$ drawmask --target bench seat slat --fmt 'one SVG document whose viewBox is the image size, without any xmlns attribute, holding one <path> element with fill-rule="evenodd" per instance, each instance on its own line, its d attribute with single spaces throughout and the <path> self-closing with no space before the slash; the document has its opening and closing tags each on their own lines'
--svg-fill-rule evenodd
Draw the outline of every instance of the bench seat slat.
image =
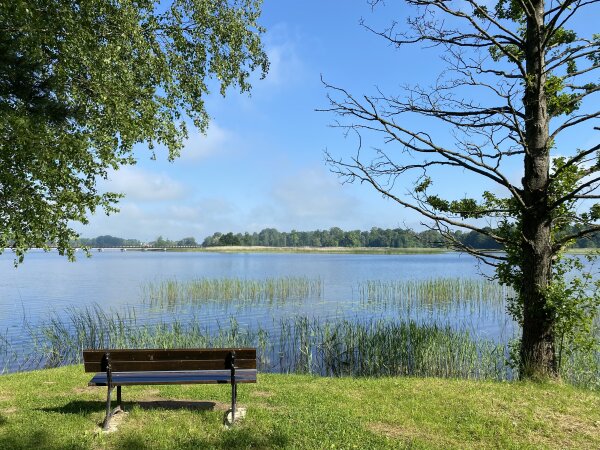
<svg viewBox="0 0 600 450">
<path fill-rule="evenodd" d="M 231 370 L 212 370 L 210 371 L 188 371 L 156 372 L 113 372 L 112 377 L 113 385 L 139 385 L 184 384 L 230 384 L 231 380 Z M 256 369 L 236 369 L 236 383 L 255 383 L 257 379 L 257 373 Z M 88 384 L 90 386 L 107 386 L 106 373 L 102 372 L 95 375 Z"/>
<path fill-rule="evenodd" d="M 111 353 L 111 367 L 114 372 L 154 371 L 174 371 L 197 370 L 217 370 L 230 368 L 224 359 L 218 360 L 179 360 L 137 361 L 124 361 L 117 359 L 113 359 Z M 236 369 L 256 369 L 256 359 L 240 359 L 236 358 L 235 363 Z M 86 372 L 99 372 L 103 370 L 101 362 L 86 362 L 84 364 Z"/>
<path fill-rule="evenodd" d="M 130 361 L 190 360 L 217 360 L 226 359 L 231 351 L 235 351 L 236 359 L 256 359 L 256 348 L 226 348 L 224 349 L 122 349 L 100 350 L 84 350 L 83 354 L 85 362 L 101 362 L 106 352 L 109 351 L 111 355 L 111 360 Z"/>
</svg>

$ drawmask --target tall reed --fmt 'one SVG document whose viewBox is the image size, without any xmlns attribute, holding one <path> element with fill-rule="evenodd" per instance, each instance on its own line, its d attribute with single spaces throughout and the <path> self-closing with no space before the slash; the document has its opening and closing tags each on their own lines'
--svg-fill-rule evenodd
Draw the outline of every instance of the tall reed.
<svg viewBox="0 0 600 450">
<path fill-rule="evenodd" d="M 186 322 L 176 320 L 169 322 L 139 323 L 133 308 L 124 312 L 114 311 L 106 312 L 98 304 L 81 309 L 70 308 L 63 314 L 53 316 L 40 327 L 33 337 L 36 343 L 35 352 L 40 355 L 45 367 L 52 367 L 80 362 L 83 349 L 120 348 L 173 348 L 246 346 L 255 342 L 255 333 L 241 329 L 234 318 L 230 318 L 228 326 L 218 326 L 214 329 L 200 325 L 200 321 L 191 318 Z"/>
<path fill-rule="evenodd" d="M 372 319 L 360 322 L 349 320 L 324 321 L 300 317 L 282 322 L 279 349 L 286 357 L 281 361 L 277 370 L 285 372 L 307 372 L 335 376 L 349 375 L 362 376 L 433 376 L 504 380 L 511 377 L 511 371 L 506 362 L 504 346 L 485 340 L 474 340 L 467 331 L 458 331 L 442 324 L 421 324 L 414 321 L 380 320 Z"/>
<path fill-rule="evenodd" d="M 123 314 L 116 312 L 106 313 L 99 306 L 80 310 L 70 309 L 66 316 L 51 318 L 41 329 L 36 350 L 47 367 L 80 362 L 82 350 L 88 348 L 168 348 L 254 346 L 258 348 L 260 368 L 267 371 L 311 373 L 335 376 L 349 375 L 362 376 L 400 375 L 454 377 L 503 380 L 511 377 L 510 369 L 506 363 L 504 346 L 483 340 L 474 340 L 467 331 L 458 331 L 441 324 L 419 324 L 413 321 L 383 320 L 354 321 L 337 319 L 329 320 L 313 319 L 303 316 L 281 320 L 268 329 L 260 327 L 253 330 L 242 328 L 233 317 L 224 324 L 210 328 L 195 320 L 151 323 L 138 323 L 133 310 Z"/>
<path fill-rule="evenodd" d="M 502 302 L 508 297 L 515 294 L 512 289 L 489 280 L 465 278 L 436 278 L 421 280 L 394 280 L 390 281 L 370 280 L 359 283 L 357 289 L 360 300 L 365 303 L 382 303 L 399 304 L 405 302 L 417 302 L 423 305 L 439 305 L 457 302 L 475 302 L 484 301 L 492 303 Z"/>
<path fill-rule="evenodd" d="M 504 316 L 506 299 L 515 295 L 512 289 L 494 282 L 483 279 L 455 278 L 437 278 L 421 280 L 395 280 L 389 281 L 371 280 L 358 283 L 356 290 L 361 304 L 365 309 L 380 308 L 400 310 L 404 311 L 410 315 L 411 311 L 424 311 L 435 312 L 438 316 L 453 312 L 463 312 L 470 317 L 485 314 L 493 314 L 497 316 Z"/>
<path fill-rule="evenodd" d="M 185 281 L 179 281 L 174 279 L 145 284 L 141 288 L 142 298 L 144 302 L 153 306 L 174 307 L 180 305 L 204 303 L 209 301 L 226 302 L 236 302 L 237 304 L 283 302 L 298 300 L 303 300 L 307 298 L 320 299 L 324 290 L 321 279 L 311 279 L 304 277 L 282 277 L 258 280 L 234 278 L 202 278 Z"/>
</svg>

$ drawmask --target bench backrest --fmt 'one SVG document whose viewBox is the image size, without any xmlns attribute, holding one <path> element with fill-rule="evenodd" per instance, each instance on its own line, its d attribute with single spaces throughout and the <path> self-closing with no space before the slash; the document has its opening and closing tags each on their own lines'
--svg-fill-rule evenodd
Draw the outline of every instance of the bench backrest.
<svg viewBox="0 0 600 450">
<path fill-rule="evenodd" d="M 227 370 L 231 369 L 232 354 L 235 356 L 235 369 L 256 369 L 256 348 L 221 348 L 217 349 L 117 349 L 95 350 L 83 350 L 85 372 L 105 372 L 109 361 L 112 372 L 164 371 L 207 370 Z"/>
</svg>

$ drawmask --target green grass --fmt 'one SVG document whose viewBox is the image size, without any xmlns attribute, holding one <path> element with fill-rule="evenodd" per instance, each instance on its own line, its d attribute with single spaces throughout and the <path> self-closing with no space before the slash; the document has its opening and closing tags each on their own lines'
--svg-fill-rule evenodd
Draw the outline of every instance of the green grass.
<svg viewBox="0 0 600 450">
<path fill-rule="evenodd" d="M 590 254 L 596 254 L 600 253 L 600 249 L 598 248 L 570 248 L 566 250 L 566 253 L 571 254 L 585 254 L 583 255 Z"/>
<path fill-rule="evenodd" d="M 504 383 L 428 378 L 322 378 L 305 375 L 260 375 L 257 385 L 240 385 L 239 404 L 247 409 L 247 417 L 232 429 L 224 429 L 221 423 L 230 392 L 229 387 L 212 385 L 125 387 L 123 393 L 127 415 L 123 416 L 116 431 L 107 434 L 100 432 L 99 425 L 103 417 L 105 388 L 86 387 L 91 374 L 85 374 L 82 365 L 0 376 L 0 449 L 91 449 L 294 448 L 301 449 L 344 448 L 376 449 L 381 448 L 532 448 L 600 448 L 600 394 L 561 384 Z M 188 408 L 201 402 L 216 402 L 216 410 L 195 410 Z M 173 401 L 162 408 L 157 401 Z"/>
</svg>

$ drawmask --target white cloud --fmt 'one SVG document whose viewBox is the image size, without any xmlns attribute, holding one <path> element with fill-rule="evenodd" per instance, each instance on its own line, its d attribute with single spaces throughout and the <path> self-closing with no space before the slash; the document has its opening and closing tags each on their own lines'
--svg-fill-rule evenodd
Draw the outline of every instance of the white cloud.
<svg viewBox="0 0 600 450">
<path fill-rule="evenodd" d="M 236 228 L 240 228 L 244 231 L 258 231 L 266 227 L 274 227 L 282 231 L 291 229 L 306 230 L 335 226 L 346 227 L 355 227 L 365 213 L 361 209 L 362 202 L 345 186 L 340 185 L 336 178 L 321 167 L 309 167 L 297 171 L 288 176 L 273 179 L 273 184 L 264 201 L 250 208 L 246 213 L 247 218 L 245 222 L 239 220 Z"/>
<path fill-rule="evenodd" d="M 270 178 L 267 185 L 251 194 L 244 190 L 231 192 L 226 196 L 213 196 L 209 194 L 198 198 L 192 195 L 184 196 L 185 190 L 181 184 L 161 174 L 156 174 L 133 167 L 126 167 L 111 175 L 112 183 L 106 183 L 107 190 L 124 192 L 126 196 L 119 205 L 120 212 L 109 216 L 100 213 L 90 217 L 90 225 L 77 227 L 84 237 L 90 237 L 106 234 L 149 241 L 160 235 L 173 239 L 194 236 L 199 242 L 216 231 L 227 232 L 254 232 L 271 226 L 282 231 L 323 229 L 338 226 L 344 229 L 367 229 L 373 226 L 400 226 L 407 217 L 406 211 L 391 202 L 386 201 L 363 186 L 341 185 L 338 179 L 324 167 L 317 165 L 300 169 Z M 149 200 L 170 200 L 153 202 Z"/>
<path fill-rule="evenodd" d="M 289 42 L 267 48 L 267 53 L 270 64 L 269 72 L 265 79 L 268 84 L 279 86 L 294 82 L 300 78 L 303 71 L 303 65 L 293 45 Z"/>
<path fill-rule="evenodd" d="M 140 201 L 160 201 L 181 199 L 185 196 L 186 190 L 183 184 L 175 180 L 163 173 L 155 173 L 133 166 L 123 166 L 119 170 L 110 172 L 107 180 L 102 182 L 102 187 L 109 191 L 123 193 L 127 200 Z"/>
<path fill-rule="evenodd" d="M 214 122 L 210 122 L 206 136 L 195 129 L 191 132 L 181 152 L 181 159 L 185 161 L 197 161 L 219 154 L 225 153 L 230 150 L 232 143 L 232 135 L 226 130 Z"/>
<path fill-rule="evenodd" d="M 150 241 L 160 235 L 173 239 L 192 236 L 200 241 L 215 231 L 229 230 L 239 230 L 243 221 L 234 205 L 225 198 L 203 198 L 196 202 L 183 204 L 160 203 L 153 205 L 147 202 L 141 205 L 125 200 L 118 205 L 119 212 L 108 216 L 104 214 L 97 214 L 90 217 L 89 225 L 76 227 L 84 237 L 92 237 L 105 234 L 128 238 L 135 238 L 144 241 Z"/>
<path fill-rule="evenodd" d="M 291 35 L 290 31 L 285 24 L 278 24 L 270 29 L 266 41 L 266 51 L 269 61 L 269 71 L 264 81 L 258 84 L 259 87 L 264 83 L 271 87 L 276 86 L 281 86 L 300 80 L 305 72 L 304 64 L 299 56 L 296 43 L 297 38 Z"/>
<path fill-rule="evenodd" d="M 285 208 L 287 214 L 300 220 L 337 217 L 354 209 L 356 200 L 342 190 L 335 178 L 322 169 L 309 168 L 298 172 L 276 184 L 273 189 L 273 196 L 278 206 Z"/>
</svg>

